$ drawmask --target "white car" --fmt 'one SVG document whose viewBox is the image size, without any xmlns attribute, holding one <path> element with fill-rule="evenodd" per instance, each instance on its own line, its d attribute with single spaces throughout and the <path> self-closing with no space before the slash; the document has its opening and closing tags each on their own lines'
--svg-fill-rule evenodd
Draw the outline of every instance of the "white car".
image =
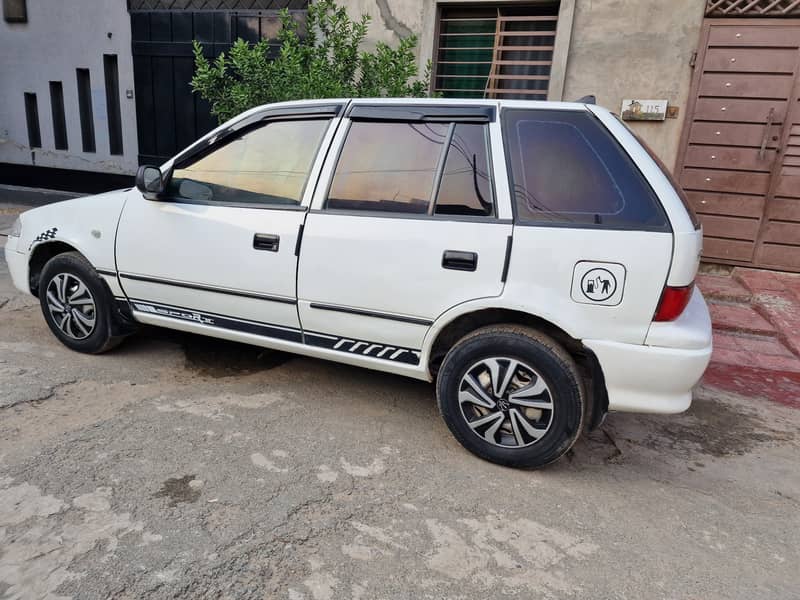
<svg viewBox="0 0 800 600">
<path fill-rule="evenodd" d="M 608 410 L 674 414 L 686 410 L 711 355 L 711 325 L 705 301 L 694 285 L 702 242 L 701 227 L 668 174 L 631 132 L 607 110 L 588 104 L 492 100 L 368 99 L 308 101 L 261 106 L 230 120 L 160 167 L 140 167 L 135 188 L 53 204 L 23 213 L 8 240 L 5 254 L 15 286 L 39 297 L 47 325 L 65 346 L 94 354 L 113 347 L 140 322 L 312 356 L 435 382 L 440 411 L 453 434 L 467 449 L 488 460 L 509 466 L 539 467 L 565 454 L 583 430 L 598 425 Z"/>
</svg>

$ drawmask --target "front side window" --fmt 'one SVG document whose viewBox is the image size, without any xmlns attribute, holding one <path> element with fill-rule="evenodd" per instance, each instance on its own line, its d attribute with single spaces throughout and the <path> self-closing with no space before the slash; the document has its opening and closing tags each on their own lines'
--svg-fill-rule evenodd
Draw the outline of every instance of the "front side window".
<svg viewBox="0 0 800 600">
<path fill-rule="evenodd" d="M 352 123 L 340 155 L 328 194 L 327 208 L 337 210 L 363 210 L 412 214 L 463 215 L 492 216 L 494 212 L 485 125 L 460 123 L 456 124 L 417 122 L 356 122 Z"/>
<path fill-rule="evenodd" d="M 502 115 L 505 137 L 510 163 L 517 218 L 520 223 L 570 225 L 624 229 L 669 230 L 668 222 L 658 199 L 632 160 L 592 114 L 576 111 L 506 110 Z"/>
<path fill-rule="evenodd" d="M 329 122 L 326 118 L 316 120 L 274 121 L 246 132 L 188 164 L 180 164 L 174 170 L 166 191 L 172 196 L 189 200 L 206 202 L 258 204 L 278 204 L 295 205 L 300 203 L 312 165 Z"/>
</svg>

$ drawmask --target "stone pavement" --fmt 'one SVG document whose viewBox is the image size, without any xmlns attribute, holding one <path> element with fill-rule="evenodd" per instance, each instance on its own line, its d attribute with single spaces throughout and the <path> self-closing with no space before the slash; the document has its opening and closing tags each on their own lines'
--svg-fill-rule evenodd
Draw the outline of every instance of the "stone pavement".
<svg viewBox="0 0 800 600">
<path fill-rule="evenodd" d="M 714 331 L 714 350 L 711 363 L 703 381 L 708 385 L 752 396 L 762 397 L 800 408 L 800 275 L 736 267 L 729 275 L 699 274 L 696 282 L 709 303 Z"/>
</svg>

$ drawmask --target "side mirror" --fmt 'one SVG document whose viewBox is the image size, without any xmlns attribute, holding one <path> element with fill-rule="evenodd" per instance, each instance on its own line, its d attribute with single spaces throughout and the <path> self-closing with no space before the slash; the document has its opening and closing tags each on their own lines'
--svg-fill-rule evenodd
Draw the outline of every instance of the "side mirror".
<svg viewBox="0 0 800 600">
<path fill-rule="evenodd" d="M 135 183 L 136 187 L 143 195 L 147 200 L 156 200 L 164 192 L 164 186 L 162 174 L 158 167 L 145 165 L 139 167 L 135 179 Z"/>
</svg>

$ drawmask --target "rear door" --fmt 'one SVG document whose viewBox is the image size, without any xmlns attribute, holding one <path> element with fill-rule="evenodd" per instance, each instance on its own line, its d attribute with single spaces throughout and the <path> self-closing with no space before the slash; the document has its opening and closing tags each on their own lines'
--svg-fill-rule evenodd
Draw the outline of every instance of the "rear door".
<svg viewBox="0 0 800 600">
<path fill-rule="evenodd" d="M 434 320 L 449 308 L 472 299 L 501 295 L 503 288 L 503 270 L 512 229 L 510 215 L 498 214 L 492 173 L 490 128 L 495 126 L 495 105 L 426 108 L 412 105 L 374 105 L 355 103 L 341 126 L 322 175 L 305 228 L 299 265 L 298 306 L 306 343 L 382 359 L 418 364 L 423 337 Z"/>
</svg>

